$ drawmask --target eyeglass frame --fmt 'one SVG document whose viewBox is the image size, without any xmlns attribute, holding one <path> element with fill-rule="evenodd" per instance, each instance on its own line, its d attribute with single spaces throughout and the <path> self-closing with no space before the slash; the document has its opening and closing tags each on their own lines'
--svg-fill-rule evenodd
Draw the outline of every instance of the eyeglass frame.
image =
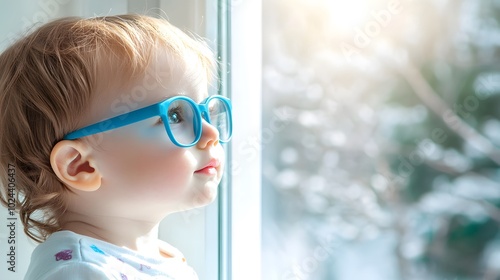
<svg viewBox="0 0 500 280">
<path fill-rule="evenodd" d="M 201 139 L 202 131 L 202 119 L 205 119 L 210 125 L 210 114 L 208 106 L 209 102 L 213 99 L 220 99 L 224 104 L 228 110 L 229 125 L 228 132 L 229 138 L 221 141 L 219 133 L 219 142 L 224 143 L 229 142 L 232 136 L 232 105 L 229 98 L 219 95 L 211 95 L 199 104 L 187 96 L 177 95 L 166 99 L 154 104 L 126 113 L 100 121 L 96 123 L 83 127 L 65 135 L 62 140 L 73 140 L 100 133 L 123 127 L 131 124 L 136 123 L 155 116 L 160 116 L 164 124 L 165 129 L 170 140 L 177 146 L 185 148 L 194 146 Z M 193 125 L 196 136 L 194 141 L 189 144 L 182 144 L 177 141 L 172 133 L 168 119 L 168 108 L 173 101 L 184 100 L 188 102 L 195 111 L 193 118 Z"/>
</svg>

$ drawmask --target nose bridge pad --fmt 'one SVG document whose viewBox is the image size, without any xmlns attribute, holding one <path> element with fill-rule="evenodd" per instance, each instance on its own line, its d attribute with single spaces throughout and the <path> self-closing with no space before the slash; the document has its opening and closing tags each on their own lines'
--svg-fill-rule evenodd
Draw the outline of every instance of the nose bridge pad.
<svg viewBox="0 0 500 280">
<path fill-rule="evenodd" d="M 203 111 L 202 114 L 202 118 L 206 120 L 206 121 L 210 123 L 209 120 L 209 119 L 208 115 L 206 111 Z"/>
</svg>

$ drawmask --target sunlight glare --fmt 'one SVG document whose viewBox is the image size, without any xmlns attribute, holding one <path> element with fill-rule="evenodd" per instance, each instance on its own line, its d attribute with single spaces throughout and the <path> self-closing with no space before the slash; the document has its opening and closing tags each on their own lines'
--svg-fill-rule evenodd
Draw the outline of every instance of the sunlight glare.
<svg viewBox="0 0 500 280">
<path fill-rule="evenodd" d="M 331 17 L 330 19 L 332 26 L 333 26 L 342 31 L 349 31 L 355 28 L 360 26 L 366 18 L 368 14 L 369 5 L 367 0 L 356 0 L 344 1 L 333 0 L 329 1 L 325 1 L 325 4 L 330 13 Z"/>
</svg>

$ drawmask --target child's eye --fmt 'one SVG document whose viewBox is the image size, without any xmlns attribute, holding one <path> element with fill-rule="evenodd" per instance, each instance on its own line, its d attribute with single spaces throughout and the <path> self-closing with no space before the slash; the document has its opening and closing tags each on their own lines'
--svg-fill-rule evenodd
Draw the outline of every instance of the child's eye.
<svg viewBox="0 0 500 280">
<path fill-rule="evenodd" d="M 168 120 L 170 124 L 177 124 L 183 121 L 183 115 L 182 108 L 178 107 L 174 107 L 176 108 L 171 108 L 168 112 Z"/>
<path fill-rule="evenodd" d="M 159 117 L 155 123 L 155 125 L 162 125 L 163 124 L 163 120 L 160 116 L 160 119 Z"/>
</svg>

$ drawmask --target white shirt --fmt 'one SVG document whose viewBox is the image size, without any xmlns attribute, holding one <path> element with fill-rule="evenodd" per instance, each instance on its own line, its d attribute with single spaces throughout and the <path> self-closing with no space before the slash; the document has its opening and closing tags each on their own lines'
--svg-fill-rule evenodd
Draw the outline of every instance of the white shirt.
<svg viewBox="0 0 500 280">
<path fill-rule="evenodd" d="M 160 241 L 160 252 L 164 248 L 169 252 L 175 252 L 175 256 L 171 258 L 159 257 L 155 258 L 142 255 L 135 251 L 117 246 L 110 243 L 68 231 L 60 231 L 52 234 L 47 240 L 36 247 L 32 254 L 30 265 L 24 280 L 88 280 L 115 279 L 119 280 L 146 279 L 167 279 L 198 280 L 196 273 L 187 264 L 181 253 L 176 249 L 164 242 Z"/>
</svg>

